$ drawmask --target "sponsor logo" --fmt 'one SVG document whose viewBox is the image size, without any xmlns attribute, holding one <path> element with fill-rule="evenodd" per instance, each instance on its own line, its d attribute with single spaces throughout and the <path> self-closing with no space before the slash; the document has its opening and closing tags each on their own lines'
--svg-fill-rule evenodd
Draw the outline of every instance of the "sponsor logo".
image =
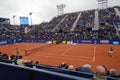
<svg viewBox="0 0 120 80">
<path fill-rule="evenodd" d="M 26 40 L 26 42 L 30 42 L 30 40 Z"/>
<path fill-rule="evenodd" d="M 73 44 L 73 41 L 67 41 L 67 44 Z"/>
<path fill-rule="evenodd" d="M 113 44 L 119 44 L 119 42 L 115 41 L 114 40 Z"/>
<path fill-rule="evenodd" d="M 92 43 L 92 41 L 90 40 L 83 40 L 80 42 L 85 43 Z"/>
<path fill-rule="evenodd" d="M 100 40 L 100 43 L 109 43 L 109 40 Z"/>
<path fill-rule="evenodd" d="M 45 43 L 50 44 L 52 43 L 52 41 L 48 41 Z"/>
<path fill-rule="evenodd" d="M 7 41 L 3 41 L 1 42 L 0 43 L 1 44 L 7 44 Z"/>
</svg>

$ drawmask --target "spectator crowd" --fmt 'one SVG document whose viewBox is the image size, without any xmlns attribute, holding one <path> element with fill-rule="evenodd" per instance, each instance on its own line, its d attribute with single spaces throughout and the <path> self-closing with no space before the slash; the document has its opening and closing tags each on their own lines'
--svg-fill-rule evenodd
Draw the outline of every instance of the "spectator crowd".
<svg viewBox="0 0 120 80">
<path fill-rule="evenodd" d="M 120 39 L 120 35 L 116 28 L 115 24 L 116 24 L 120 23 L 120 20 L 118 15 L 116 15 L 116 13 L 114 9 L 114 7 L 110 8 L 104 9 L 102 9 L 98 11 L 99 15 L 98 13 L 99 23 L 98 30 L 94 30 L 93 28 L 94 28 L 95 21 L 94 21 L 96 16 L 95 15 L 95 11 L 97 10 L 90 10 L 78 12 L 72 13 L 67 13 L 63 15 L 56 17 L 55 17 L 49 22 L 43 22 L 39 25 L 34 25 L 30 26 L 26 25 L 27 26 L 22 26 L 6 24 L 0 24 L 0 38 L 1 40 L 12 39 L 18 38 L 34 40 L 36 39 L 41 40 L 51 40 L 56 39 L 67 40 L 76 39 L 74 40 L 81 39 L 113 39 L 117 40 Z M 81 14 L 77 22 L 75 27 L 74 28 L 73 25 L 78 17 L 79 14 Z M 119 6 L 118 9 L 119 10 L 120 10 Z M 73 31 L 72 29 L 73 28 Z"/>
</svg>

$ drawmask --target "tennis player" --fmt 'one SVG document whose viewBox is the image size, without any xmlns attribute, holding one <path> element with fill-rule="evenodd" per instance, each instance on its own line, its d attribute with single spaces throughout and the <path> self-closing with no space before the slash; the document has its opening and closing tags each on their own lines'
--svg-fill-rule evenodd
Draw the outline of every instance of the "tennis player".
<svg viewBox="0 0 120 80">
<path fill-rule="evenodd" d="M 108 55 L 112 55 L 110 56 L 114 57 L 113 50 L 114 52 L 114 48 L 110 47 L 108 53 Z"/>
</svg>

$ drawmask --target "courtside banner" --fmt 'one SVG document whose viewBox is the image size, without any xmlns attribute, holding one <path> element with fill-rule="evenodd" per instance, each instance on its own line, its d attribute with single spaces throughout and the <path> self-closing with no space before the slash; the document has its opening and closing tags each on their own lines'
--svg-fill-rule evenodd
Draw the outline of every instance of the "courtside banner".
<svg viewBox="0 0 120 80">
<path fill-rule="evenodd" d="M 118 44 L 119 45 L 120 44 L 120 40 L 72 40 L 70 41 L 62 41 L 62 43 L 67 44 L 75 44 L 73 43 L 80 44 L 88 43 L 95 44 Z M 15 38 L 17 39 L 4 40 L 0 40 L 0 46 L 7 44 L 12 44 L 18 42 L 16 43 L 21 42 L 32 42 L 45 43 L 49 43 L 56 44 L 59 42 L 56 40 L 51 40 L 53 41 L 45 40 L 33 40 L 21 39 L 17 38 L 19 39 Z"/>
</svg>

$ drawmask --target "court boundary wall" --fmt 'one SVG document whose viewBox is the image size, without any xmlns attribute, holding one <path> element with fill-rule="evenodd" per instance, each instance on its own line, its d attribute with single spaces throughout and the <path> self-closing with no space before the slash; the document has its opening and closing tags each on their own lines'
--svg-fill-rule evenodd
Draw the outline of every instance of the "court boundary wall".
<svg viewBox="0 0 120 80">
<path fill-rule="evenodd" d="M 40 43 L 63 43 L 66 44 L 64 43 L 69 44 L 115 44 L 120 45 L 120 40 L 106 40 L 108 39 L 100 40 L 51 40 L 53 41 L 47 40 L 30 40 L 17 38 L 16 39 L 2 40 L 0 40 L 0 46 L 8 44 L 18 43 L 23 42 L 27 42 Z"/>
</svg>

